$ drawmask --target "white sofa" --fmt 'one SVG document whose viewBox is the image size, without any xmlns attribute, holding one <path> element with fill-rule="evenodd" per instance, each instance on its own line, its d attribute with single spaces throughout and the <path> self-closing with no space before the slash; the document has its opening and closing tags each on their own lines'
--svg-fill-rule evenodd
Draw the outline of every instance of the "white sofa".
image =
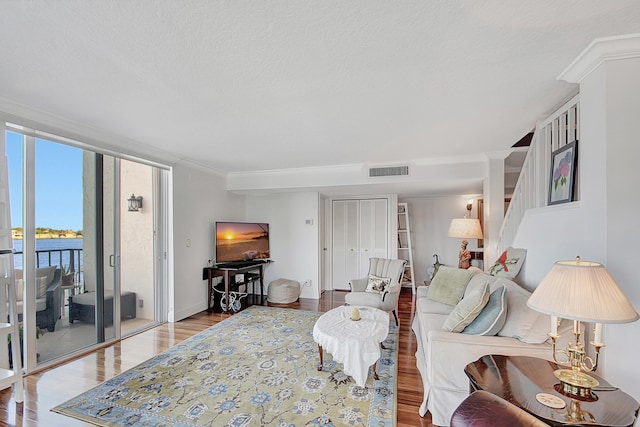
<svg viewBox="0 0 640 427">
<path fill-rule="evenodd" d="M 420 408 L 420 415 L 424 416 L 427 411 L 431 411 L 433 424 L 437 426 L 448 426 L 454 410 L 469 395 L 469 381 L 463 370 L 466 365 L 487 354 L 514 355 L 524 355 L 552 360 L 551 347 L 547 341 L 547 334 L 550 328 L 550 317 L 526 308 L 526 301 L 531 293 L 512 281 L 505 278 L 491 276 L 476 268 L 468 283 L 466 290 L 489 283 L 491 292 L 504 285 L 506 292 L 507 313 L 505 322 L 497 336 L 485 336 L 443 331 L 443 326 L 454 306 L 430 299 L 428 286 L 420 286 L 417 290 L 416 311 L 412 326 L 418 345 L 416 354 L 417 366 L 421 374 L 424 390 L 423 402 Z"/>
</svg>

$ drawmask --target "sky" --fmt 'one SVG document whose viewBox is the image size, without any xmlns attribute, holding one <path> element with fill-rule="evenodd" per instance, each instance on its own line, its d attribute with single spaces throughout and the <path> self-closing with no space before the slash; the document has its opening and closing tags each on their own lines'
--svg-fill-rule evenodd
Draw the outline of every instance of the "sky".
<svg viewBox="0 0 640 427">
<path fill-rule="evenodd" d="M 56 229 L 83 230 L 83 208 L 82 149 L 68 146 L 36 138 L 36 227 L 40 227 Z M 22 135 L 12 132 L 6 132 L 6 151 L 8 163 L 12 227 L 22 227 L 22 197 L 23 169 L 22 165 L 23 153 Z"/>
</svg>

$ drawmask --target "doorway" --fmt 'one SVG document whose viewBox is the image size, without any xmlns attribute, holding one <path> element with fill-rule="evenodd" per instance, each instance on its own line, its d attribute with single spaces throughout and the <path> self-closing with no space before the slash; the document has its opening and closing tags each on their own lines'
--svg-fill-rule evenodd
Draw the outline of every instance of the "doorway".
<svg viewBox="0 0 640 427">
<path fill-rule="evenodd" d="M 158 253 L 164 234 L 158 228 L 162 175 L 168 171 L 143 162 L 102 153 L 86 145 L 50 135 L 43 137 L 35 131 L 23 128 L 15 129 L 9 127 L 5 134 L 10 182 L 12 230 L 15 251 L 14 266 L 25 279 L 19 284 L 25 288 L 41 284 L 34 298 L 25 300 L 23 312 L 26 339 L 23 347 L 27 372 L 104 343 L 155 325 L 164 320 L 162 313 L 163 293 Z M 128 194 L 135 194 L 140 203 L 135 210 L 130 207 Z M 55 272 L 49 281 L 48 272 Z"/>
</svg>

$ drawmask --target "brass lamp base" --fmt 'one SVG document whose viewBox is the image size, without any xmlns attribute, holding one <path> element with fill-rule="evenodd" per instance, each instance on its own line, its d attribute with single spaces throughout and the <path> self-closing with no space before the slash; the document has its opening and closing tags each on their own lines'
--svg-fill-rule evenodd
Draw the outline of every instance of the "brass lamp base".
<svg viewBox="0 0 640 427">
<path fill-rule="evenodd" d="M 582 400 L 590 401 L 597 400 L 597 396 L 591 393 L 591 389 L 598 386 L 599 382 L 591 376 L 581 371 L 577 371 L 569 369 L 559 369 L 554 372 L 554 376 L 559 379 L 561 383 L 558 391 L 567 396 L 576 398 Z"/>
</svg>

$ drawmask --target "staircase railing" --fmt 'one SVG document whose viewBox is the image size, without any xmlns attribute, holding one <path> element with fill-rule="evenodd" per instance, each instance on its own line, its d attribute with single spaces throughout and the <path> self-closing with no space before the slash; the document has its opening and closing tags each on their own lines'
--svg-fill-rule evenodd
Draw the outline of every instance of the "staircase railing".
<svg viewBox="0 0 640 427">
<path fill-rule="evenodd" d="M 534 134 L 517 182 L 499 234 L 497 244 L 498 254 L 513 244 L 521 222 L 527 210 L 547 206 L 549 186 L 551 154 L 556 150 L 573 141 L 579 139 L 579 96 L 578 94 L 546 119 L 537 124 Z M 576 182 L 575 199 L 579 200 L 579 182 Z"/>
</svg>

